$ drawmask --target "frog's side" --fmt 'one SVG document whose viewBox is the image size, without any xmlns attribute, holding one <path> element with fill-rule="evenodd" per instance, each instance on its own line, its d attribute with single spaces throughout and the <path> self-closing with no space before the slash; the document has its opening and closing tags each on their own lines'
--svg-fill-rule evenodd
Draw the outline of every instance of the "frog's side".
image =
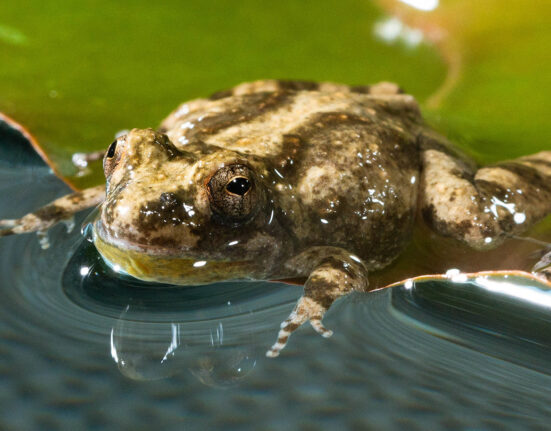
<svg viewBox="0 0 551 431">
<path fill-rule="evenodd" d="M 425 128 L 416 101 L 393 84 L 383 83 L 370 87 L 351 87 L 327 83 L 263 81 L 243 84 L 227 92 L 183 104 L 163 122 L 159 131 L 134 129 L 113 143 L 105 155 L 104 164 L 108 191 L 95 230 L 95 244 L 104 258 L 137 278 L 181 284 L 197 284 L 232 278 L 278 279 L 301 276 L 307 277 L 304 295 L 280 330 L 278 340 L 268 353 L 275 357 L 284 346 L 291 332 L 308 320 L 324 337 L 331 334 L 321 323 L 322 316 L 336 298 L 353 290 L 368 290 L 368 272 L 385 266 L 397 256 L 408 241 L 418 209 L 433 228 L 477 248 L 491 247 L 507 236 L 519 232 L 551 212 L 551 151 L 477 170 L 473 163 L 452 149 L 442 137 Z M 78 209 L 102 201 L 103 189 L 95 188 L 65 198 L 19 220 L 1 222 L 10 227 L 0 234 L 15 233 L 44 229 Z"/>
</svg>

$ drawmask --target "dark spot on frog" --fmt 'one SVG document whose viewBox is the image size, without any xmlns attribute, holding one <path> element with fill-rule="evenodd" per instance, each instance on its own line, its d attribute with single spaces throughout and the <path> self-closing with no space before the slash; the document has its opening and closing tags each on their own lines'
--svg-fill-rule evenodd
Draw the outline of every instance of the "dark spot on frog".
<svg viewBox="0 0 551 431">
<path fill-rule="evenodd" d="M 165 226 L 175 226 L 183 224 L 191 219 L 190 213 L 186 209 L 183 201 L 178 195 L 185 196 L 185 192 L 165 192 L 160 194 L 159 199 L 146 202 L 140 208 L 138 216 L 139 231 L 145 233 L 155 231 Z"/>
<path fill-rule="evenodd" d="M 361 94 L 371 94 L 372 90 L 372 86 L 366 85 L 358 85 L 356 86 L 351 86 L 350 89 L 351 92 Z M 405 90 L 400 87 L 399 86 L 395 94 L 405 94 Z"/>
<path fill-rule="evenodd" d="M 548 198 L 551 198 L 551 181 L 547 178 L 540 174 L 537 170 L 532 167 L 515 162 L 507 162 L 505 163 L 500 163 L 498 167 L 509 171 L 517 175 L 519 179 L 519 186 L 523 189 L 523 193 L 533 192 L 537 189 L 539 189 L 545 193 Z"/>
<path fill-rule="evenodd" d="M 339 294 L 341 285 L 337 282 L 332 282 L 327 280 L 322 277 L 313 275 L 308 281 L 305 287 L 305 296 L 310 298 L 325 309 L 328 309 L 334 301 L 336 297 L 340 296 Z"/>
<path fill-rule="evenodd" d="M 210 95 L 209 100 L 211 100 L 213 101 L 229 97 L 233 95 L 233 90 L 231 89 L 227 89 L 229 90 L 224 90 L 218 91 Z"/>
<path fill-rule="evenodd" d="M 281 90 L 286 91 L 314 91 L 319 89 L 319 83 L 311 81 L 284 80 L 278 80 L 278 85 Z"/>
<path fill-rule="evenodd" d="M 44 221 L 57 220 L 62 220 L 70 215 L 71 211 L 65 208 L 55 205 L 50 205 L 37 210 L 34 214 L 35 216 Z"/>
<path fill-rule="evenodd" d="M 286 104 L 290 104 L 292 100 L 290 92 L 259 92 L 238 97 L 235 106 L 223 113 L 216 115 L 208 116 L 197 122 L 195 128 L 188 130 L 185 136 L 189 139 L 201 139 L 202 136 L 215 134 L 222 130 L 238 124 L 251 121 L 255 118 L 266 113 L 280 108 Z"/>
<path fill-rule="evenodd" d="M 282 148 L 281 153 L 282 157 L 276 161 L 276 164 L 279 165 L 279 168 L 285 168 L 289 165 L 300 164 L 302 155 L 300 151 L 304 146 L 302 138 L 297 134 L 285 134 L 282 138 Z"/>
<path fill-rule="evenodd" d="M 285 178 L 285 180 L 291 183 L 296 183 L 297 179 L 304 168 L 304 157 L 310 146 L 305 144 L 314 138 L 319 142 L 320 146 L 325 146 L 329 150 L 332 143 L 334 132 L 341 126 L 363 124 L 372 124 L 372 119 L 336 112 L 326 112 L 315 115 L 306 123 L 299 126 L 289 134 L 283 135 L 281 157 L 275 161 L 276 166 L 285 170 L 281 173 Z"/>
<path fill-rule="evenodd" d="M 551 162 L 545 160 L 537 159 L 530 159 L 531 164 L 532 163 L 542 165 L 551 168 Z"/>
<path fill-rule="evenodd" d="M 472 183 L 474 180 L 474 174 L 468 171 L 457 169 L 452 169 L 449 173 L 455 177 L 468 181 Z"/>
<path fill-rule="evenodd" d="M 83 199 L 83 194 L 81 193 L 77 193 L 69 197 L 69 199 L 72 204 L 76 204 L 80 203 Z"/>
<path fill-rule="evenodd" d="M 363 94 L 369 94 L 371 90 L 371 86 L 367 85 L 357 85 L 359 86 L 354 86 L 350 87 L 350 91 L 354 93 Z"/>
<path fill-rule="evenodd" d="M 165 192 L 160 195 L 160 201 L 162 205 L 163 208 L 167 210 L 172 210 L 183 203 L 177 198 L 175 193 L 169 193 Z"/>
</svg>

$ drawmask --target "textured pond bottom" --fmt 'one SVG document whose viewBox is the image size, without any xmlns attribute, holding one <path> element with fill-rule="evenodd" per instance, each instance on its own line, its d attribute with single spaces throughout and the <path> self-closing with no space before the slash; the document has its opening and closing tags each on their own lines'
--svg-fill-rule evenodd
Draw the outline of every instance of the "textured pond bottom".
<svg viewBox="0 0 551 431">
<path fill-rule="evenodd" d="M 152 429 L 337 429 L 453 429 L 547 429 L 551 410 L 551 368 L 544 359 L 549 358 L 547 291 L 540 286 L 527 286 L 540 299 L 535 302 L 518 301 L 495 290 L 471 288 L 468 283 L 437 283 L 389 289 L 342 299 L 328 312 L 325 322 L 336 334 L 326 341 L 307 326 L 296 333 L 278 360 L 265 359 L 264 352 L 274 339 L 280 321 L 287 315 L 302 288 L 274 283 L 230 283 L 208 286 L 208 292 L 195 288 L 174 289 L 115 278 L 77 232 L 66 234 L 64 226 L 58 226 L 50 233 L 51 249 L 41 250 L 34 234 L 0 239 L 0 340 L 0 429 Z M 15 217 L 66 192 L 66 188 L 44 168 L 5 168 L 0 169 L 0 217 Z"/>
</svg>

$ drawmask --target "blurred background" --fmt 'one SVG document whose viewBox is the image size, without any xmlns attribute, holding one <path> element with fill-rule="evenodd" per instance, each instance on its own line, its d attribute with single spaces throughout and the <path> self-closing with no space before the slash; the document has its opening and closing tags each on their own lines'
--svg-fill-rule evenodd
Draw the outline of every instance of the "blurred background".
<svg viewBox="0 0 551 431">
<path fill-rule="evenodd" d="M 470 0 L 316 0 L 267 2 L 218 0 L 184 1 L 107 0 L 57 1 L 24 0 L 0 2 L 0 110 L 28 127 L 67 177 L 75 173 L 69 159 L 72 152 L 103 149 L 118 130 L 136 127 L 155 127 L 177 105 L 187 99 L 204 96 L 244 81 L 268 78 L 324 80 L 355 84 L 367 84 L 383 80 L 395 81 L 421 101 L 427 120 L 469 149 L 480 161 L 488 162 L 541 150 L 549 146 L 551 131 L 550 112 L 551 68 L 551 2 L 544 0 L 527 1 Z M 77 180 L 81 186 L 101 181 L 101 168 L 90 176 Z"/>
</svg>

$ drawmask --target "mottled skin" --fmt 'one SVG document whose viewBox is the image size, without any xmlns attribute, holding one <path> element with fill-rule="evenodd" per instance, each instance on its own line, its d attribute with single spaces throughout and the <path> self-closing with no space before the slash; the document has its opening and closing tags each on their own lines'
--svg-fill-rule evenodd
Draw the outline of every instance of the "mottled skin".
<svg viewBox="0 0 551 431">
<path fill-rule="evenodd" d="M 331 334 L 320 321 L 335 299 L 353 290 L 367 291 L 369 271 L 383 267 L 395 259 L 407 243 L 418 212 L 437 231 L 479 249 L 493 247 L 508 236 L 516 234 L 551 212 L 551 151 L 480 169 L 450 146 L 445 139 L 424 126 L 417 103 L 393 84 L 383 82 L 374 86 L 351 87 L 330 83 L 258 81 L 183 104 L 164 120 L 159 131 L 135 129 L 113 142 L 103 159 L 108 188 L 95 229 L 95 244 L 107 262 L 138 278 L 180 284 L 197 284 L 234 278 L 275 279 L 307 277 L 303 296 L 280 330 L 279 337 L 267 356 L 277 356 L 292 332 L 307 320 L 324 337 Z M 74 212 L 104 199 L 101 189 L 96 188 L 65 198 L 21 219 L 0 222 L 9 227 L 0 234 L 18 233 L 44 229 Z"/>
</svg>

